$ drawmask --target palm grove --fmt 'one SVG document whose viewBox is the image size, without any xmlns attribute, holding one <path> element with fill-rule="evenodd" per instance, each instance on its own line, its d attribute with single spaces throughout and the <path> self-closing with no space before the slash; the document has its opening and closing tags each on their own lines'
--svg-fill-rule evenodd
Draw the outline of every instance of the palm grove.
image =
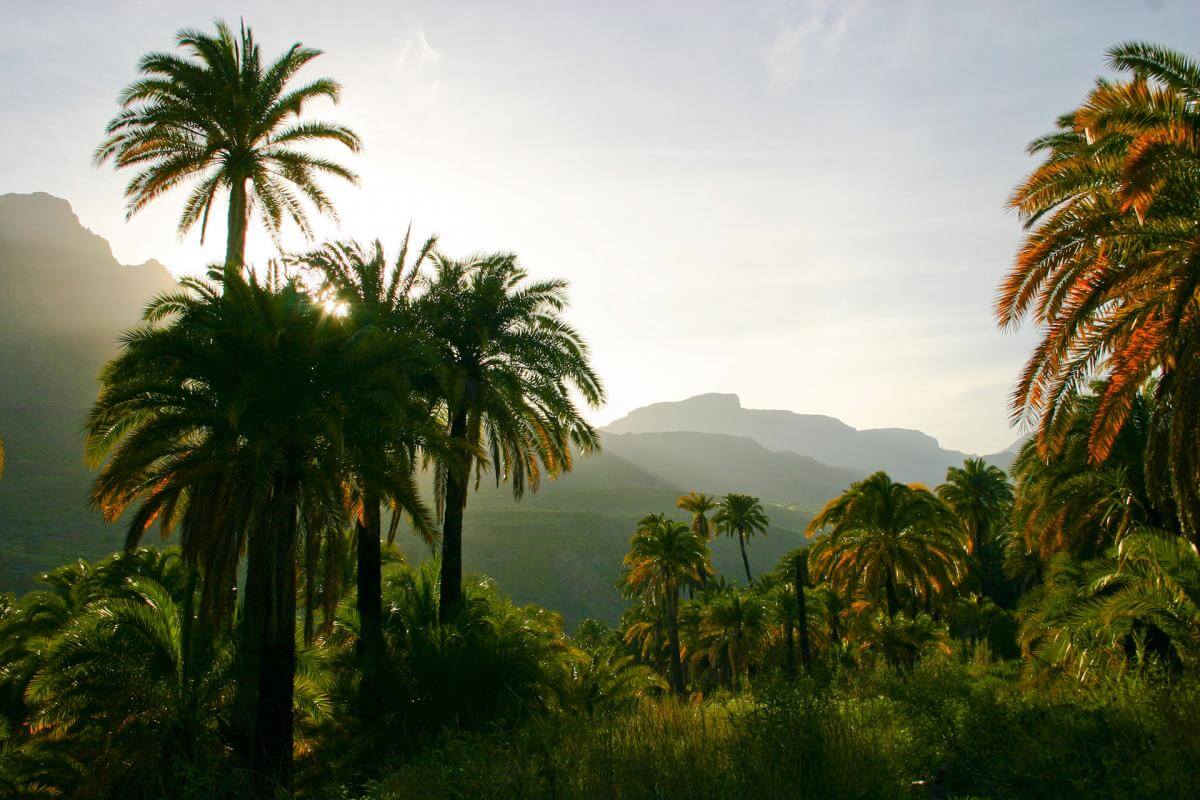
<svg viewBox="0 0 1200 800">
<path fill-rule="evenodd" d="M 147 54 L 95 156 L 133 174 L 126 191 L 130 215 L 175 189 L 188 187 L 178 229 L 206 232 L 211 212 L 227 199 L 226 261 L 153 301 L 100 377 L 100 394 L 87 420 L 87 456 L 98 469 L 91 500 L 107 519 L 128 526 L 126 552 L 47 573 L 38 592 L 0 598 L 0 786 L 22 796 L 316 796 L 333 780 L 360 789 L 379 777 L 384 760 L 416 758 L 434 732 L 516 724 L 530 714 L 570 719 L 748 696 L 779 680 L 837 695 L 876 679 L 916 686 L 920 670 L 941 662 L 1019 664 L 1020 682 L 1085 686 L 1147 669 L 1171 684 L 1194 674 L 1200 653 L 1196 405 L 1200 152 L 1200 65 L 1152 45 L 1124 44 L 1109 53 L 1121 79 L 1102 82 L 1030 150 L 1044 160 L 1011 197 L 1029 232 L 996 302 L 1001 326 L 1031 318 L 1044 334 L 1014 392 L 1013 416 L 1035 427 L 1008 476 L 972 458 L 933 490 L 877 473 L 853 484 L 811 518 L 808 545 L 755 575 L 752 539 L 769 531 L 768 510 L 752 495 L 692 493 L 638 523 L 618 584 L 631 603 L 617 630 L 591 619 L 568 637 L 555 614 L 509 603 L 488 580 L 462 575 L 463 522 L 472 487 L 487 476 L 520 497 L 600 445 L 577 405 L 604 401 L 583 340 L 564 318 L 566 284 L 529 278 L 511 253 L 486 253 L 459 260 L 406 233 L 398 252 L 354 241 L 332 241 L 255 268 L 245 263 L 246 231 L 256 222 L 275 237 L 287 222 L 309 234 L 309 212 L 335 214 L 321 180 L 357 181 L 353 171 L 308 146 L 357 152 L 362 142 L 348 127 L 309 118 L 314 102 L 339 100 L 338 83 L 299 75 L 321 53 L 298 44 L 265 61 L 251 31 L 218 24 L 214 32 L 182 30 L 175 51 Z M 717 534 L 737 539 L 744 575 L 715 575 L 708 546 Z M 435 562 L 410 567 L 393 544 L 402 527 L 438 551 Z M 152 529 L 178 544 L 162 552 L 142 546 Z M 417 488 L 422 470 L 434 477 L 431 502 Z"/>
</svg>

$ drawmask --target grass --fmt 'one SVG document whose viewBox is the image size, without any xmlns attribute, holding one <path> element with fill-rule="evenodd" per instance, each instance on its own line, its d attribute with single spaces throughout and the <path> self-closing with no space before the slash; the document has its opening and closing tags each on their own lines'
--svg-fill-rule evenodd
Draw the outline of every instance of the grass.
<svg viewBox="0 0 1200 800">
<path fill-rule="evenodd" d="M 1200 781 L 1195 745 L 1200 739 L 1200 686 L 1191 680 L 1180 684 L 1127 677 L 1088 690 L 1021 686 L 1012 665 L 974 667 L 946 661 L 921 665 L 911 675 L 899 676 L 887 670 L 834 677 L 821 685 L 805 680 L 759 686 L 753 694 L 686 705 L 665 701 L 646 702 L 634 711 L 594 717 L 543 716 L 501 732 L 448 734 L 394 769 L 367 794 L 377 800 L 465 798 L 508 798 L 658 800 L 717 798 L 905 798 L 925 796 L 912 782 L 945 772 L 945 787 L 955 798 L 1191 798 Z"/>
</svg>

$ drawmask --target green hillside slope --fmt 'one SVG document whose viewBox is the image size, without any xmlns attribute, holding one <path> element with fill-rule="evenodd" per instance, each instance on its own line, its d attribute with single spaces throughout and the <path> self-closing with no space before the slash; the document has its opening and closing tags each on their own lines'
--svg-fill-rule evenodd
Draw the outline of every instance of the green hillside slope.
<svg viewBox="0 0 1200 800">
<path fill-rule="evenodd" d="M 689 518 L 673 506 L 678 495 L 694 490 L 717 494 L 741 490 L 763 497 L 772 523 L 768 536 L 750 542 L 750 561 L 755 573 L 773 568 L 781 555 L 804 541 L 801 534 L 814 508 L 859 476 L 792 453 L 772 453 L 751 440 L 719 434 L 677 433 L 604 435 L 602 454 L 578 460 L 574 471 L 516 502 L 506 488 L 485 484 L 469 501 L 464 528 L 466 569 L 491 575 L 517 602 L 533 602 L 561 611 L 569 626 L 590 615 L 614 621 L 624 606 L 614 586 L 637 519 L 650 512 L 663 512 L 682 520 Z M 735 541 L 720 538 L 713 543 L 715 569 L 730 580 L 745 582 Z M 400 542 L 413 558 L 425 558 L 422 546 Z"/>
<path fill-rule="evenodd" d="M 118 264 L 105 241 L 82 226 L 66 201 L 44 194 L 20 195 L 0 195 L 0 434 L 6 443 L 7 465 L 0 486 L 0 591 L 28 589 L 36 572 L 81 557 L 92 558 L 117 548 L 123 536 L 115 526 L 106 526 L 86 502 L 90 475 L 84 464 L 81 431 L 85 413 L 96 393 L 96 376 L 105 361 L 115 353 L 121 332 L 138 322 L 147 299 L 175 285 L 167 270 L 155 261 L 134 268 Z"/>
</svg>

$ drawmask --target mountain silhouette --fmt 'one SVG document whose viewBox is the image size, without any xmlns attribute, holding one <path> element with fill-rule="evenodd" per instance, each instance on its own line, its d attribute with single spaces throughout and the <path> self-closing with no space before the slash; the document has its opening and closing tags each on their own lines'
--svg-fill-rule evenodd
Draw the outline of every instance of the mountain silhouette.
<svg viewBox="0 0 1200 800">
<path fill-rule="evenodd" d="M 121 333 L 139 322 L 144 305 L 154 295 L 176 285 L 167 269 L 155 261 L 134 267 L 119 265 L 106 241 L 83 227 L 67 201 L 44 193 L 0 195 L 0 435 L 4 438 L 8 461 L 0 487 L 0 591 L 27 588 L 34 573 L 82 557 L 94 557 L 118 547 L 123 534 L 118 527 L 105 525 L 86 502 L 90 475 L 84 464 L 81 430 L 88 407 L 97 392 L 97 376 L 104 363 L 116 353 Z"/>
<path fill-rule="evenodd" d="M 932 485 L 943 482 L 947 467 L 961 464 L 970 454 L 942 448 L 936 439 L 920 431 L 898 428 L 856 429 L 833 417 L 782 410 L 744 409 L 737 394 L 709 393 L 674 402 L 661 402 L 636 409 L 604 428 L 609 433 L 639 433 L 688 431 L 748 437 L 770 451 L 789 451 L 863 475 L 882 469 L 898 480 L 923 482 Z M 990 462 L 1005 468 L 1012 462 L 1012 449 L 984 457 Z"/>
</svg>

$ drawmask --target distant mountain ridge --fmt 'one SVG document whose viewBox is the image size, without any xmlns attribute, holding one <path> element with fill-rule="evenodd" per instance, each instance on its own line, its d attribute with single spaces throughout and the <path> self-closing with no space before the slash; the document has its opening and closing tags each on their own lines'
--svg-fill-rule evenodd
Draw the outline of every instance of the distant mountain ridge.
<svg viewBox="0 0 1200 800">
<path fill-rule="evenodd" d="M 638 408 L 603 429 L 611 434 L 690 431 L 748 437 L 770 451 L 788 451 L 810 457 L 825 464 L 865 475 L 880 469 L 887 470 L 895 479 L 935 484 L 943 481 L 947 467 L 959 464 L 971 454 L 942 448 L 935 438 L 919 431 L 899 428 L 856 429 L 830 416 L 779 410 L 745 409 L 736 394 L 709 393 L 674 402 L 661 402 Z M 985 456 L 986 460 L 1006 469 L 1011 462 L 1013 454 L 1010 450 Z"/>
<path fill-rule="evenodd" d="M 168 270 L 156 261 L 133 267 L 119 265 L 106 241 L 83 226 L 67 201 L 44 193 L 0 195 L 0 434 L 5 440 L 8 462 L 0 487 L 0 592 L 26 585 L 36 572 L 77 558 L 98 556 L 119 546 L 124 532 L 117 526 L 106 526 L 86 502 L 91 475 L 84 465 L 81 428 L 88 408 L 96 394 L 99 369 L 116 353 L 121 333 L 139 322 L 145 304 L 154 295 L 176 286 Z"/>
</svg>

